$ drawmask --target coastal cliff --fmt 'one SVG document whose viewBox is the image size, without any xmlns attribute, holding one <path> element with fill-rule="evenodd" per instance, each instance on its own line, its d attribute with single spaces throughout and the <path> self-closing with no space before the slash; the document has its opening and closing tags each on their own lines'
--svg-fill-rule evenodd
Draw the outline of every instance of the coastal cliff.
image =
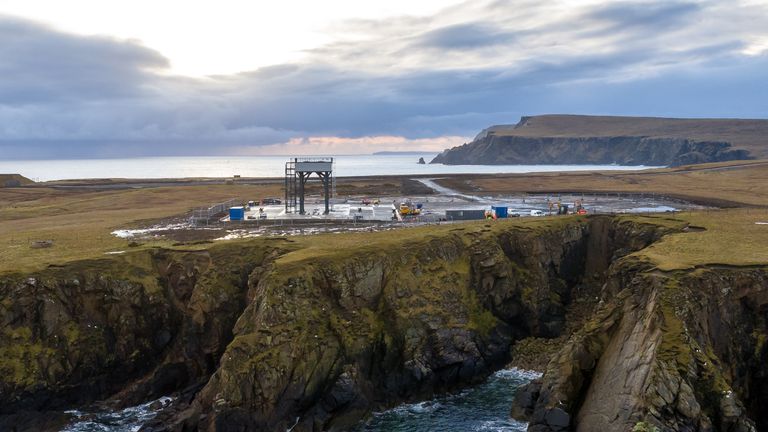
<svg viewBox="0 0 768 432">
<path fill-rule="evenodd" d="M 680 138 L 665 138 L 628 136 L 608 137 L 527 137 L 490 135 L 467 144 L 449 149 L 436 156 L 430 163 L 440 163 L 448 165 L 471 164 L 493 165 L 538 164 L 574 164 L 672 166 L 735 160 L 752 159 L 747 151 L 733 149 L 730 143 L 713 141 L 703 142 Z"/>
<path fill-rule="evenodd" d="M 668 430 L 705 430 L 709 425 L 747 431 L 765 423 L 758 409 L 766 401 L 765 338 L 766 272 L 761 268 L 703 268 L 685 272 L 661 272 L 635 255 L 666 235 L 686 229 L 680 220 L 595 216 L 426 227 L 377 237 L 365 244 L 353 241 L 345 247 L 300 246 L 291 239 L 260 239 L 226 243 L 200 250 L 140 250 L 101 260 L 77 262 L 30 274 L 0 276 L 0 373 L 0 426 L 32 425 L 46 414 L 105 399 L 114 406 L 126 406 L 175 392 L 179 396 L 173 406 L 143 427 L 145 431 L 347 430 L 373 411 L 474 384 L 511 361 L 516 342 L 529 338 L 569 338 L 549 364 L 542 379 L 518 394 L 513 413 L 531 419 L 531 430 L 631 430 L 642 423 Z M 575 307 L 588 312 L 575 319 Z"/>
<path fill-rule="evenodd" d="M 188 414 L 187 428 L 198 425 L 205 430 L 281 430 L 293 427 L 295 431 L 346 430 L 372 411 L 475 383 L 508 362 L 512 343 L 527 336 L 556 337 L 564 331 L 566 309 L 583 284 L 598 284 L 614 254 L 628 253 L 649 243 L 660 234 L 656 228 L 614 224 L 609 219 L 598 218 L 524 229 L 465 231 L 461 228 L 440 237 L 399 245 L 395 249 L 351 255 L 312 256 L 310 260 L 277 262 L 255 288 L 255 300 L 245 311 L 234 328 L 235 337 L 222 358 L 222 363 Z M 603 242 L 595 241 L 591 233 L 601 231 L 612 238 Z"/>
<path fill-rule="evenodd" d="M 763 408 L 768 401 L 768 383 L 765 366 L 768 356 L 765 312 L 768 305 L 768 271 L 764 268 L 747 268 L 707 267 L 688 272 L 666 273 L 644 269 L 642 264 L 626 262 L 613 268 L 613 272 L 602 292 L 600 305 L 591 321 L 572 337 L 549 364 L 542 379 L 533 382 L 517 394 L 512 411 L 513 416 L 530 421 L 529 431 L 603 430 L 620 431 L 646 430 L 669 431 L 756 431 L 768 428 L 768 418 Z"/>
<path fill-rule="evenodd" d="M 495 165 L 502 164 L 602 164 L 670 166 L 768 157 L 768 149 L 764 137 L 768 130 L 768 120 L 711 119 L 678 119 L 557 115 L 522 117 L 518 124 L 493 126 L 484 130 L 471 142 L 444 151 L 433 159 L 430 163 Z"/>
</svg>

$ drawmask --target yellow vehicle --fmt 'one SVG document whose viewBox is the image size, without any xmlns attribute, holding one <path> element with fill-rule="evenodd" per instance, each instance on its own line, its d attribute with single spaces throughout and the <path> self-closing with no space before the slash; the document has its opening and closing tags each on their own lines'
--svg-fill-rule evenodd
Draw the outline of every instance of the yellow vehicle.
<svg viewBox="0 0 768 432">
<path fill-rule="evenodd" d="M 399 211 L 402 216 L 417 215 L 421 214 L 421 210 L 420 206 L 415 206 L 409 202 L 404 202 L 406 203 L 401 203 L 399 207 Z"/>
</svg>

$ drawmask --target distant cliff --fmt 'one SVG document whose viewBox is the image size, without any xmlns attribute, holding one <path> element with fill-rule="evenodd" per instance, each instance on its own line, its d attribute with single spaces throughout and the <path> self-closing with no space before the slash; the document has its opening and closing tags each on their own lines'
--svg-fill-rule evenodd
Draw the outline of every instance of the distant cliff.
<svg viewBox="0 0 768 432">
<path fill-rule="evenodd" d="M 0 174 L 0 188 L 9 187 L 17 187 L 35 183 L 29 179 L 18 174 Z"/>
<path fill-rule="evenodd" d="M 431 162 L 450 165 L 469 164 L 495 165 L 518 164 L 603 164 L 669 166 L 747 159 L 752 159 L 748 151 L 733 149 L 730 143 L 713 141 L 701 142 L 678 138 L 624 137 L 536 137 L 498 136 L 490 135 L 467 144 L 447 150 L 435 157 Z"/>
<path fill-rule="evenodd" d="M 708 119 L 680 119 L 549 115 L 522 118 L 518 124 L 493 126 L 482 131 L 472 142 L 446 150 L 433 159 L 430 163 L 457 164 L 611 164 L 634 165 L 678 165 L 761 158 L 768 157 L 768 120 Z"/>
</svg>

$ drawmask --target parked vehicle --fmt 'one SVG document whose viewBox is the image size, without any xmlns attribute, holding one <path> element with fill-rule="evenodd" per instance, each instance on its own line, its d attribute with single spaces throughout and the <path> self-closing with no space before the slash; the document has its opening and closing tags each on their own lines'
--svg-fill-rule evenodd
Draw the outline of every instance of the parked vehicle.
<svg viewBox="0 0 768 432">
<path fill-rule="evenodd" d="M 261 202 L 265 205 L 272 205 L 281 204 L 281 200 L 277 198 L 263 198 Z"/>
<path fill-rule="evenodd" d="M 536 216 L 536 217 L 540 216 L 544 216 L 545 214 L 543 211 L 539 210 L 531 210 L 530 213 L 531 216 Z"/>
</svg>

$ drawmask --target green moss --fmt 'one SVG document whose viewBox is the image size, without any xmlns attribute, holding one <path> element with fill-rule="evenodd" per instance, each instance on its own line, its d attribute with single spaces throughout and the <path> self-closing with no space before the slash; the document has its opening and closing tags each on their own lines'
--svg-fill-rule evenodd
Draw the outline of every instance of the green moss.
<svg viewBox="0 0 768 432">
<path fill-rule="evenodd" d="M 662 305 L 661 308 L 663 318 L 662 325 L 662 338 L 660 347 L 658 353 L 658 358 L 676 366 L 679 373 L 683 376 L 686 374 L 692 362 L 691 348 L 688 344 L 684 326 L 681 320 L 677 317 L 673 308 L 671 305 Z"/>
<path fill-rule="evenodd" d="M 474 330 L 480 335 L 484 337 L 488 337 L 493 329 L 499 324 L 499 320 L 489 311 L 482 306 L 475 292 L 470 290 L 465 290 L 463 298 L 463 302 L 469 314 L 469 321 L 467 325 L 469 329 Z"/>
<path fill-rule="evenodd" d="M 757 331 L 753 332 L 753 336 L 755 339 L 755 344 L 754 357 L 758 360 L 762 358 L 764 350 L 766 346 L 766 342 L 768 342 L 768 335 Z"/>
<path fill-rule="evenodd" d="M 639 422 L 637 423 L 636 423 L 632 430 L 632 432 L 659 432 L 658 428 L 646 422 Z"/>
<path fill-rule="evenodd" d="M 44 381 L 43 372 L 40 367 L 40 362 L 44 361 L 53 356 L 55 352 L 34 339 L 31 329 L 24 327 L 3 329 L 0 339 L 0 375 L 3 381 L 21 389 L 35 386 Z"/>
<path fill-rule="evenodd" d="M 77 324 L 71 321 L 64 326 L 63 330 L 63 334 L 69 346 L 75 345 L 79 340 L 81 336 L 79 328 Z"/>
</svg>

